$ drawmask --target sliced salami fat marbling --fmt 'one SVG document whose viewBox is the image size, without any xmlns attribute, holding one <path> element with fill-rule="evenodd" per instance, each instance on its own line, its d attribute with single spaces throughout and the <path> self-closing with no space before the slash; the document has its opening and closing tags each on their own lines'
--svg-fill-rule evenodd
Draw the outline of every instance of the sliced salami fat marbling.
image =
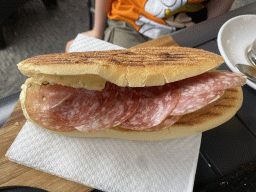
<svg viewBox="0 0 256 192">
<path fill-rule="evenodd" d="M 180 93 L 175 85 L 167 84 L 163 86 L 162 86 L 139 88 L 137 90 L 140 94 L 141 99 L 140 101 L 140 105 L 134 115 L 126 121 L 124 123 L 120 124 L 120 126 L 127 129 L 138 130 L 145 130 L 161 123 L 171 112 L 177 104 L 179 97 Z"/>
<path fill-rule="evenodd" d="M 56 120 L 51 118 L 49 118 L 49 115 L 45 113 L 34 113 L 34 115 L 30 115 L 37 124 L 48 129 L 55 131 L 66 132 L 75 131 L 76 129 L 72 126 L 68 126 L 70 125 L 63 124 Z"/>
<path fill-rule="evenodd" d="M 209 72 L 197 76 L 186 79 L 176 82 L 179 86 L 180 91 L 181 93 L 179 101 L 177 105 L 170 115 L 183 115 L 187 113 L 190 113 L 199 109 L 203 107 L 213 101 L 219 98 L 224 94 L 224 90 L 230 88 L 241 86 L 245 84 L 246 78 L 240 74 L 236 74 L 228 72 Z"/>
<path fill-rule="evenodd" d="M 213 75 L 214 83 L 214 87 L 219 87 L 219 90 L 222 90 L 237 87 L 243 86 L 246 82 L 247 79 L 246 76 L 241 74 L 229 72 L 213 72 L 212 75 Z"/>
<path fill-rule="evenodd" d="M 113 84 L 107 83 L 105 87 L 102 91 L 88 90 L 81 88 L 75 88 L 59 85 L 53 85 L 49 84 L 45 85 L 37 85 L 41 87 L 37 89 L 28 88 L 27 92 L 27 96 L 30 94 L 30 89 L 39 92 L 35 95 L 39 95 L 33 101 L 33 108 L 28 108 L 27 110 L 30 116 L 40 125 L 47 127 L 51 125 L 51 129 L 65 131 L 70 131 L 65 127 L 70 127 L 70 130 L 74 130 L 74 126 L 82 125 L 99 117 L 106 113 L 112 106 L 116 98 L 117 92 L 117 87 Z"/>
<path fill-rule="evenodd" d="M 177 116 L 178 116 L 193 112 L 199 109 L 216 100 L 221 97 L 224 93 L 225 91 L 223 90 L 221 91 L 211 92 L 205 93 L 199 94 L 201 95 L 194 94 L 189 91 L 184 91 L 181 95 L 179 101 L 177 105 L 171 113 L 170 115 Z"/>
<path fill-rule="evenodd" d="M 52 130 L 64 132 L 73 131 L 75 130 L 75 128 L 71 126 L 59 123 L 59 121 L 55 119 L 50 117 L 48 112 L 49 104 L 53 104 L 53 100 L 48 100 L 48 102 L 44 104 L 46 97 L 43 97 L 39 96 L 40 86 L 41 85 L 35 84 L 29 84 L 27 89 L 26 92 L 26 97 L 25 104 L 26 110 L 31 119 L 32 119 L 39 125 L 43 127 L 47 127 L 47 128 Z M 55 93 L 56 98 L 57 100 L 57 96 Z"/>
<path fill-rule="evenodd" d="M 76 126 L 75 128 L 80 131 L 87 132 L 93 131 L 97 131 L 108 128 L 116 126 L 120 124 L 125 121 L 133 115 L 139 106 L 140 102 L 140 97 L 139 97 L 137 92 L 134 91 L 130 88 L 120 88 L 119 90 L 118 88 L 118 93 L 117 98 L 114 104 L 109 111 L 99 118 L 86 124 L 80 126 Z"/>
<path fill-rule="evenodd" d="M 246 77 L 242 75 L 229 72 L 206 72 L 206 73 L 196 76 L 192 77 L 176 82 L 177 83 L 178 83 L 181 90 L 181 92 L 188 91 L 196 95 L 205 93 L 218 91 L 241 86 L 245 84 L 246 82 Z"/>
<path fill-rule="evenodd" d="M 176 116 L 170 115 L 168 116 L 159 124 L 150 128 L 146 129 L 145 131 L 156 131 L 168 128 L 177 122 L 181 117 L 182 116 Z"/>
</svg>

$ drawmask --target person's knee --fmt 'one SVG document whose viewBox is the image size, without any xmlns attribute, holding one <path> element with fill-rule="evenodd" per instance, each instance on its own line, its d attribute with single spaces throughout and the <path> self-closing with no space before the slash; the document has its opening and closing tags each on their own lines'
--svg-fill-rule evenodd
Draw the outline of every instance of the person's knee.
<svg viewBox="0 0 256 192">
<path fill-rule="evenodd" d="M 105 32 L 104 40 L 106 41 L 125 48 L 129 48 L 145 42 L 149 39 L 141 35 L 134 27 L 127 23 L 123 21 L 117 21 L 111 20 L 108 22 L 108 26 Z"/>
</svg>

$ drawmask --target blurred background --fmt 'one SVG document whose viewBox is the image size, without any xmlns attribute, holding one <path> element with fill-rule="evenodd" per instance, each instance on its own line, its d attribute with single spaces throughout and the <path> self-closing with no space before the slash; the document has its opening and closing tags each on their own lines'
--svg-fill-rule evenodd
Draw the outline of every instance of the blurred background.
<svg viewBox="0 0 256 192">
<path fill-rule="evenodd" d="M 21 86 L 27 77 L 23 76 L 19 71 L 16 65 L 21 61 L 27 58 L 38 55 L 52 53 L 64 52 L 66 43 L 70 40 L 75 38 L 78 33 L 89 30 L 89 10 L 87 4 L 87 0 L 57 0 L 58 7 L 47 9 L 42 0 L 31 0 L 26 3 L 15 10 L 13 14 L 7 19 L 6 19 L 2 25 L 3 32 L 7 47 L 0 50 L 0 98 L 19 91 Z M 236 9 L 240 7 L 256 1 L 256 0 L 235 0 L 235 1 L 231 9 Z"/>
</svg>

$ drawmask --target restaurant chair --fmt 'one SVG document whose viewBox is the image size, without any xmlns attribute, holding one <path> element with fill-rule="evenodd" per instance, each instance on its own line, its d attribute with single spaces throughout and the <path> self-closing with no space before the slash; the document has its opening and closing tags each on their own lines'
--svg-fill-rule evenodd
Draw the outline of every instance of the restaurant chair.
<svg viewBox="0 0 256 192">
<path fill-rule="evenodd" d="M 94 7 L 95 1 L 91 2 L 93 1 L 89 0 L 87 1 L 87 5 L 89 10 L 89 30 L 92 30 L 93 26 L 93 15 L 95 12 L 95 8 Z"/>
</svg>

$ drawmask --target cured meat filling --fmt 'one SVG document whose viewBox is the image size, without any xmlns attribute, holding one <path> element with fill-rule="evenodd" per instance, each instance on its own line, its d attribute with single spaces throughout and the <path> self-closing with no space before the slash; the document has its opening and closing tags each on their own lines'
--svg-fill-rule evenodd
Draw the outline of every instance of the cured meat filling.
<svg viewBox="0 0 256 192">
<path fill-rule="evenodd" d="M 88 132 L 93 131 L 97 131 L 115 126 L 119 126 L 126 129 L 152 131 L 164 129 L 174 124 L 183 115 L 198 110 L 211 102 L 221 97 L 226 89 L 241 86 L 246 83 L 246 79 L 243 75 L 227 72 L 209 72 L 193 77 L 161 86 L 138 88 L 120 88 L 113 84 L 107 82 L 105 88 L 101 91 L 93 91 L 79 88 L 75 88 L 59 85 L 34 85 L 34 90 L 28 87 L 25 104 L 29 116 L 39 125 L 46 128 L 59 131 L 72 131 L 76 130 Z"/>
<path fill-rule="evenodd" d="M 73 126 L 78 126 L 89 122 L 98 118 L 107 112 L 113 105 L 117 95 L 117 87 L 111 83 L 107 83 L 105 87 L 102 91 L 96 91 L 88 90 L 80 88 L 74 88 L 66 86 L 59 85 L 53 84 L 41 85 L 33 84 L 33 86 L 27 89 L 27 98 L 25 102 L 26 107 L 29 115 L 36 123 L 44 127 L 51 127 L 51 129 L 56 130 L 66 131 L 75 130 Z M 27 103 L 32 101 L 32 104 Z"/>
<path fill-rule="evenodd" d="M 137 89 L 133 89 L 138 92 L 139 92 L 141 100 L 140 105 L 134 115 L 126 121 L 120 125 L 122 127 L 127 129 L 138 130 L 146 130 L 161 123 L 172 111 L 174 109 L 178 102 L 180 93 L 178 89 L 174 85 L 168 84 L 167 84 L 163 86 L 149 87 Z"/>
<path fill-rule="evenodd" d="M 89 123 L 74 127 L 78 130 L 81 131 L 88 131 L 86 132 L 93 131 L 98 131 L 102 129 L 110 128 L 118 125 L 125 121 L 132 116 L 133 116 L 139 106 L 140 102 L 140 98 L 138 94 L 130 88 L 119 88 L 117 98 L 114 104 L 110 110 L 99 118 L 94 121 L 90 121 Z"/>
</svg>

